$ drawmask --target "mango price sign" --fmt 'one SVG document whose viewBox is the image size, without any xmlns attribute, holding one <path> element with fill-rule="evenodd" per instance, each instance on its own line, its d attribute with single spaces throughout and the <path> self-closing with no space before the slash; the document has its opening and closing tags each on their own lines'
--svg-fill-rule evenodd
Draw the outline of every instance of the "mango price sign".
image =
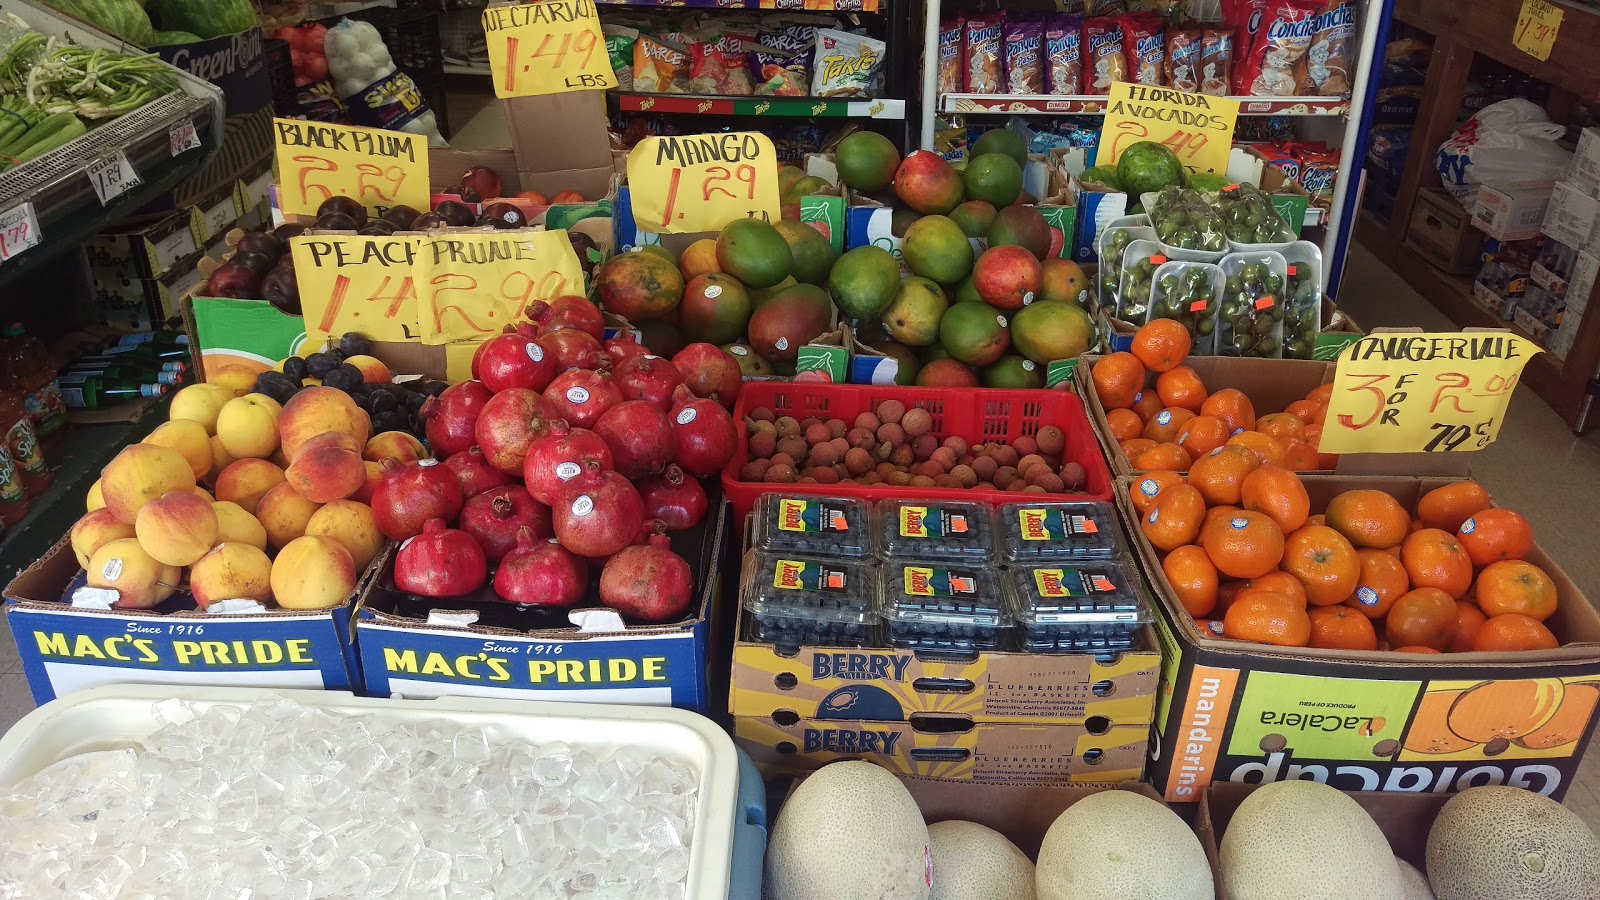
<svg viewBox="0 0 1600 900">
<path fill-rule="evenodd" d="M 598 90 L 618 87 L 593 0 L 544 0 L 540 2 L 486 8 L 482 15 L 491 74 L 497 97 L 501 99 L 585 90 Z"/>
<path fill-rule="evenodd" d="M 414 341 L 418 335 L 417 291 L 412 271 L 422 236 L 298 236 L 291 243 L 307 337 L 313 345 L 353 330 L 377 341 Z"/>
<path fill-rule="evenodd" d="M 1340 355 L 1319 451 L 1324 453 L 1469 451 L 1482 449 L 1495 439 L 1523 367 L 1540 349 L 1531 341 L 1504 331 L 1455 333 L 1396 333 L 1369 335 L 1353 343 Z"/>
<path fill-rule="evenodd" d="M 645 138 L 637 144 L 628 157 L 627 172 L 636 227 L 641 232 L 676 234 L 718 231 L 734 219 L 756 217 L 776 222 L 781 216 L 775 147 L 763 133 L 734 133 Z"/>
<path fill-rule="evenodd" d="M 423 210 L 430 209 L 429 175 L 426 137 L 401 132 L 298 120 L 274 119 L 276 164 L 282 211 L 287 215 L 315 215 L 320 204 L 332 196 L 348 196 L 376 214 L 400 204 Z"/>
<path fill-rule="evenodd" d="M 529 303 L 584 292 L 583 270 L 564 229 L 508 233 L 462 234 L 420 238 L 413 272 L 418 290 L 419 336 L 423 344 L 443 344 L 465 340 L 481 340 L 502 332 L 504 326 L 522 318 Z"/>
<path fill-rule="evenodd" d="M 1172 150 L 1189 173 L 1226 173 L 1239 106 L 1237 100 L 1117 81 L 1110 86 L 1102 134 L 1101 153 L 1096 160 L 1097 165 L 1112 165 L 1133 144 L 1143 141 L 1159 142 Z"/>
</svg>

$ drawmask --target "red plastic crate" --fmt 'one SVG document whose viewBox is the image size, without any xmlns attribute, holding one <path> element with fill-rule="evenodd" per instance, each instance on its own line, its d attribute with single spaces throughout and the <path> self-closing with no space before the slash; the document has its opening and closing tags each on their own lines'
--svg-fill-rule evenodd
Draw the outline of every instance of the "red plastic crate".
<svg viewBox="0 0 1600 900">
<path fill-rule="evenodd" d="M 923 408 L 933 416 L 933 433 L 940 437 L 958 436 L 973 444 L 1008 440 L 1036 434 L 1043 426 L 1054 425 L 1062 429 L 1067 439 L 1062 461 L 1082 464 L 1087 474 L 1084 493 L 1065 495 L 1026 495 L 1029 499 L 1042 496 L 1060 499 L 1110 501 L 1113 494 L 1111 473 L 1089 423 L 1084 406 L 1075 394 L 1059 390 L 918 388 L 912 387 L 756 381 L 744 383 L 733 415 L 740 424 L 752 409 L 769 408 L 779 415 L 844 419 L 847 423 L 886 400 L 900 400 L 910 408 Z M 774 484 L 739 481 L 738 474 L 748 460 L 747 434 L 740 428 L 738 452 L 722 473 L 724 491 L 741 523 L 751 511 L 759 495 L 769 491 L 878 500 L 907 497 L 972 500 L 993 504 L 1022 501 L 1025 495 L 999 490 L 865 486 L 849 482 L 831 485 Z"/>
</svg>

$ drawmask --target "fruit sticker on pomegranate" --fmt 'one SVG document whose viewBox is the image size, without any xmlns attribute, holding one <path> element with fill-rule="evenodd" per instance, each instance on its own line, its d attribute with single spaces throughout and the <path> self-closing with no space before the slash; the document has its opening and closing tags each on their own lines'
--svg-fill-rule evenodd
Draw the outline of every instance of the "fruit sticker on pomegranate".
<svg viewBox="0 0 1600 900">
<path fill-rule="evenodd" d="M 322 236 L 299 236 L 290 240 L 307 338 L 315 347 L 335 336 L 354 331 L 377 341 L 405 341 L 418 339 L 417 289 L 412 272 L 422 238 L 415 236 Z"/>
<path fill-rule="evenodd" d="M 487 7 L 481 17 L 496 96 L 502 99 L 586 90 L 604 90 L 618 86 L 593 0 L 545 0 L 539 3 Z"/>
<path fill-rule="evenodd" d="M 441 235 L 420 238 L 413 273 L 417 285 L 418 335 L 424 344 L 444 344 L 456 341 L 482 339 L 501 333 L 505 326 L 520 321 L 534 301 L 550 302 L 583 289 L 583 269 L 564 230 Z"/>
<path fill-rule="evenodd" d="M 736 219 L 757 218 L 776 223 L 781 217 L 777 172 L 777 152 L 770 138 L 754 131 L 713 134 L 645 137 L 629 154 L 627 168 L 634 219 L 637 231 L 662 234 L 678 234 L 717 231 Z"/>
<path fill-rule="evenodd" d="M 376 215 L 401 204 L 416 209 L 430 209 L 427 137 L 420 135 L 364 127 L 276 118 L 274 122 L 275 156 L 280 207 L 285 215 L 318 215 L 320 205 L 334 195 L 352 198 Z"/>
</svg>

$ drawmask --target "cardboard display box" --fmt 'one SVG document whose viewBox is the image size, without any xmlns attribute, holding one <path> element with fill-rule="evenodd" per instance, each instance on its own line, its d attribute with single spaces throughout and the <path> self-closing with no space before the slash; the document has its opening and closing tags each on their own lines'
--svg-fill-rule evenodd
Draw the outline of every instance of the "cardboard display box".
<svg viewBox="0 0 1600 900">
<path fill-rule="evenodd" d="M 1198 629 L 1167 584 L 1154 551 L 1140 533 L 1133 538 L 1158 604 L 1156 627 L 1165 652 L 1150 758 L 1150 779 L 1170 802 L 1197 802 L 1207 784 L 1313 778 L 1346 790 L 1448 793 L 1493 783 L 1522 787 L 1559 799 L 1570 785 L 1591 734 L 1600 693 L 1600 614 L 1553 560 L 1536 547 L 1527 560 L 1545 570 L 1558 588 L 1559 608 L 1548 624 L 1565 645 L 1548 651 L 1422 655 L 1275 647 L 1216 638 Z M 1329 475 L 1304 477 L 1313 511 L 1320 511 L 1332 497 L 1347 490 L 1376 489 L 1390 494 L 1409 510 L 1425 492 L 1456 479 L 1434 477 Z M 1117 500 L 1129 522 L 1136 518 L 1127 494 L 1131 479 L 1120 479 Z"/>
<path fill-rule="evenodd" d="M 1454 200 L 1449 193 L 1439 188 L 1424 188 L 1418 192 L 1406 232 L 1405 245 L 1442 270 L 1457 274 L 1472 274 L 1477 270 L 1484 234 L 1473 226 L 1471 213 Z"/>
<path fill-rule="evenodd" d="M 1472 215 L 1472 225 L 1494 239 L 1502 241 L 1523 240 L 1539 236 L 1554 185 L 1552 180 L 1520 181 L 1497 185 L 1481 184 L 1478 189 Z"/>
</svg>

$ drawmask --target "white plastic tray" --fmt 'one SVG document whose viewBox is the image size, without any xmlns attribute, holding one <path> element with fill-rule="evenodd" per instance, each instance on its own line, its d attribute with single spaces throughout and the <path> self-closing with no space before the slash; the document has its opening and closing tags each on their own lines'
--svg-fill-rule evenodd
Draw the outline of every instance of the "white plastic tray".
<svg viewBox="0 0 1600 900">
<path fill-rule="evenodd" d="M 180 700 L 201 711 L 219 705 L 242 705 L 279 697 L 335 714 L 368 715 L 396 723 L 443 719 L 483 730 L 491 738 L 519 738 L 535 743 L 558 741 L 590 748 L 646 747 L 691 769 L 700 781 L 686 896 L 692 900 L 728 900 L 740 763 L 730 737 L 708 719 L 685 711 L 667 708 L 450 697 L 433 700 L 404 700 L 358 697 L 345 692 L 139 685 L 114 685 L 81 691 L 51 702 L 22 718 L 0 741 L 0 791 L 69 756 L 124 747 L 155 732 L 160 727 L 154 716 L 155 703 Z"/>
</svg>

